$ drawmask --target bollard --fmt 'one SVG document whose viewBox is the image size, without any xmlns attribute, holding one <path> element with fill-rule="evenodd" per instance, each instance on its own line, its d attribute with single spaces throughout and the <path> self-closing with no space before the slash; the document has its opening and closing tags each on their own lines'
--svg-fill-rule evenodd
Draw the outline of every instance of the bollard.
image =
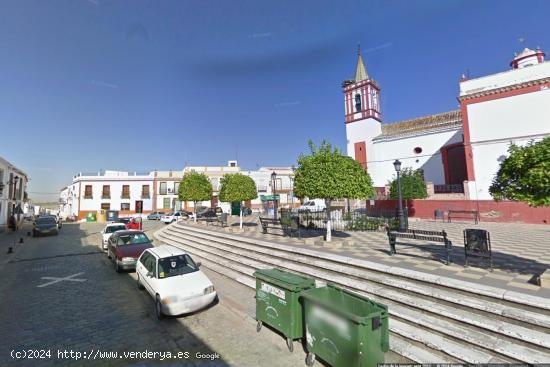
<svg viewBox="0 0 550 367">
<path fill-rule="evenodd" d="M 29 236 L 31 236 L 31 232 L 29 230 L 27 233 L 27 236 L 31 237 Z"/>
<path fill-rule="evenodd" d="M 11 246 L 9 247 L 8 248 L 7 254 L 9 254 L 13 253 L 13 249 Z"/>
<path fill-rule="evenodd" d="M 24 241 L 22 237 L 21 237 L 19 241 L 19 245 L 20 244 L 24 243 Z"/>
</svg>

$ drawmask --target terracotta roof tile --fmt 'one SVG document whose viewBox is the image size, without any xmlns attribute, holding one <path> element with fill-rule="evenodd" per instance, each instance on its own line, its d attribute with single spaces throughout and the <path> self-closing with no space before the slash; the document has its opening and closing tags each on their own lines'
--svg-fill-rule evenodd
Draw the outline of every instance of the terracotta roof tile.
<svg viewBox="0 0 550 367">
<path fill-rule="evenodd" d="M 411 135 L 419 133 L 427 132 L 431 130 L 435 130 L 451 128 L 458 128 L 462 127 L 462 118 L 460 109 L 451 111 L 427 116 L 425 116 L 382 125 L 382 134 L 376 137 L 374 140 L 382 140 L 388 138 Z"/>
</svg>

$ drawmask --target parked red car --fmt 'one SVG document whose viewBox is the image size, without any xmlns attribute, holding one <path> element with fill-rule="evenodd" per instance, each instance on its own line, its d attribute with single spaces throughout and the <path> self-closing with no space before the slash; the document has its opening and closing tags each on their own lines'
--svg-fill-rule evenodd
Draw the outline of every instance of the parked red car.
<svg viewBox="0 0 550 367">
<path fill-rule="evenodd" d="M 132 229 L 137 230 L 142 230 L 142 222 L 141 218 L 131 218 L 129 222 L 125 225 L 128 230 Z"/>
<path fill-rule="evenodd" d="M 137 260 L 141 255 L 144 250 L 154 247 L 153 246 L 150 239 L 142 231 L 132 230 L 128 230 L 124 231 L 118 231 L 112 234 L 108 241 L 107 252 L 108 258 L 113 260 L 116 272 L 120 272 L 122 269 L 127 270 L 135 269 Z"/>
</svg>

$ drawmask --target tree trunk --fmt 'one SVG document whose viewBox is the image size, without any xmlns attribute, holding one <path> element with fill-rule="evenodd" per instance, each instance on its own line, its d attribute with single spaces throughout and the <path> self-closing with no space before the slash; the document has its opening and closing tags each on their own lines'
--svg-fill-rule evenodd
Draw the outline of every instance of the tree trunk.
<svg viewBox="0 0 550 367">
<path fill-rule="evenodd" d="M 240 212 L 240 229 L 244 228 L 243 227 L 243 212 L 242 214 L 243 210 L 242 210 L 243 208 L 242 203 L 241 201 Z"/>
<path fill-rule="evenodd" d="M 325 199 L 326 211 L 327 219 L 326 230 L 327 228 L 326 239 L 327 242 L 331 242 L 331 217 L 330 204 L 330 200 Z"/>
<path fill-rule="evenodd" d="M 194 223 L 198 222 L 197 221 L 197 210 L 196 201 L 193 201 L 194 206 L 193 210 L 194 208 Z"/>
</svg>

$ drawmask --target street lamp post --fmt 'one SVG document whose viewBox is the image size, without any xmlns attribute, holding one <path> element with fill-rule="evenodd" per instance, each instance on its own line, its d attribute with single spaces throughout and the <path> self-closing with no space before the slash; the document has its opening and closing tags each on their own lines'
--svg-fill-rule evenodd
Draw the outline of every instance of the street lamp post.
<svg viewBox="0 0 550 367">
<path fill-rule="evenodd" d="M 278 202 L 277 198 L 276 197 L 276 181 L 277 175 L 275 171 L 273 171 L 272 175 L 271 173 L 272 187 L 272 193 L 274 201 L 274 218 L 275 222 L 277 220 Z"/>
<path fill-rule="evenodd" d="M 399 221 L 399 230 L 400 232 L 404 232 L 406 230 L 405 223 L 404 213 L 402 205 L 402 201 L 401 184 L 400 180 L 401 162 L 397 159 L 396 159 L 393 164 L 396 172 L 397 174 L 397 178 L 398 200 L 398 213 L 397 213 Z"/>
</svg>

